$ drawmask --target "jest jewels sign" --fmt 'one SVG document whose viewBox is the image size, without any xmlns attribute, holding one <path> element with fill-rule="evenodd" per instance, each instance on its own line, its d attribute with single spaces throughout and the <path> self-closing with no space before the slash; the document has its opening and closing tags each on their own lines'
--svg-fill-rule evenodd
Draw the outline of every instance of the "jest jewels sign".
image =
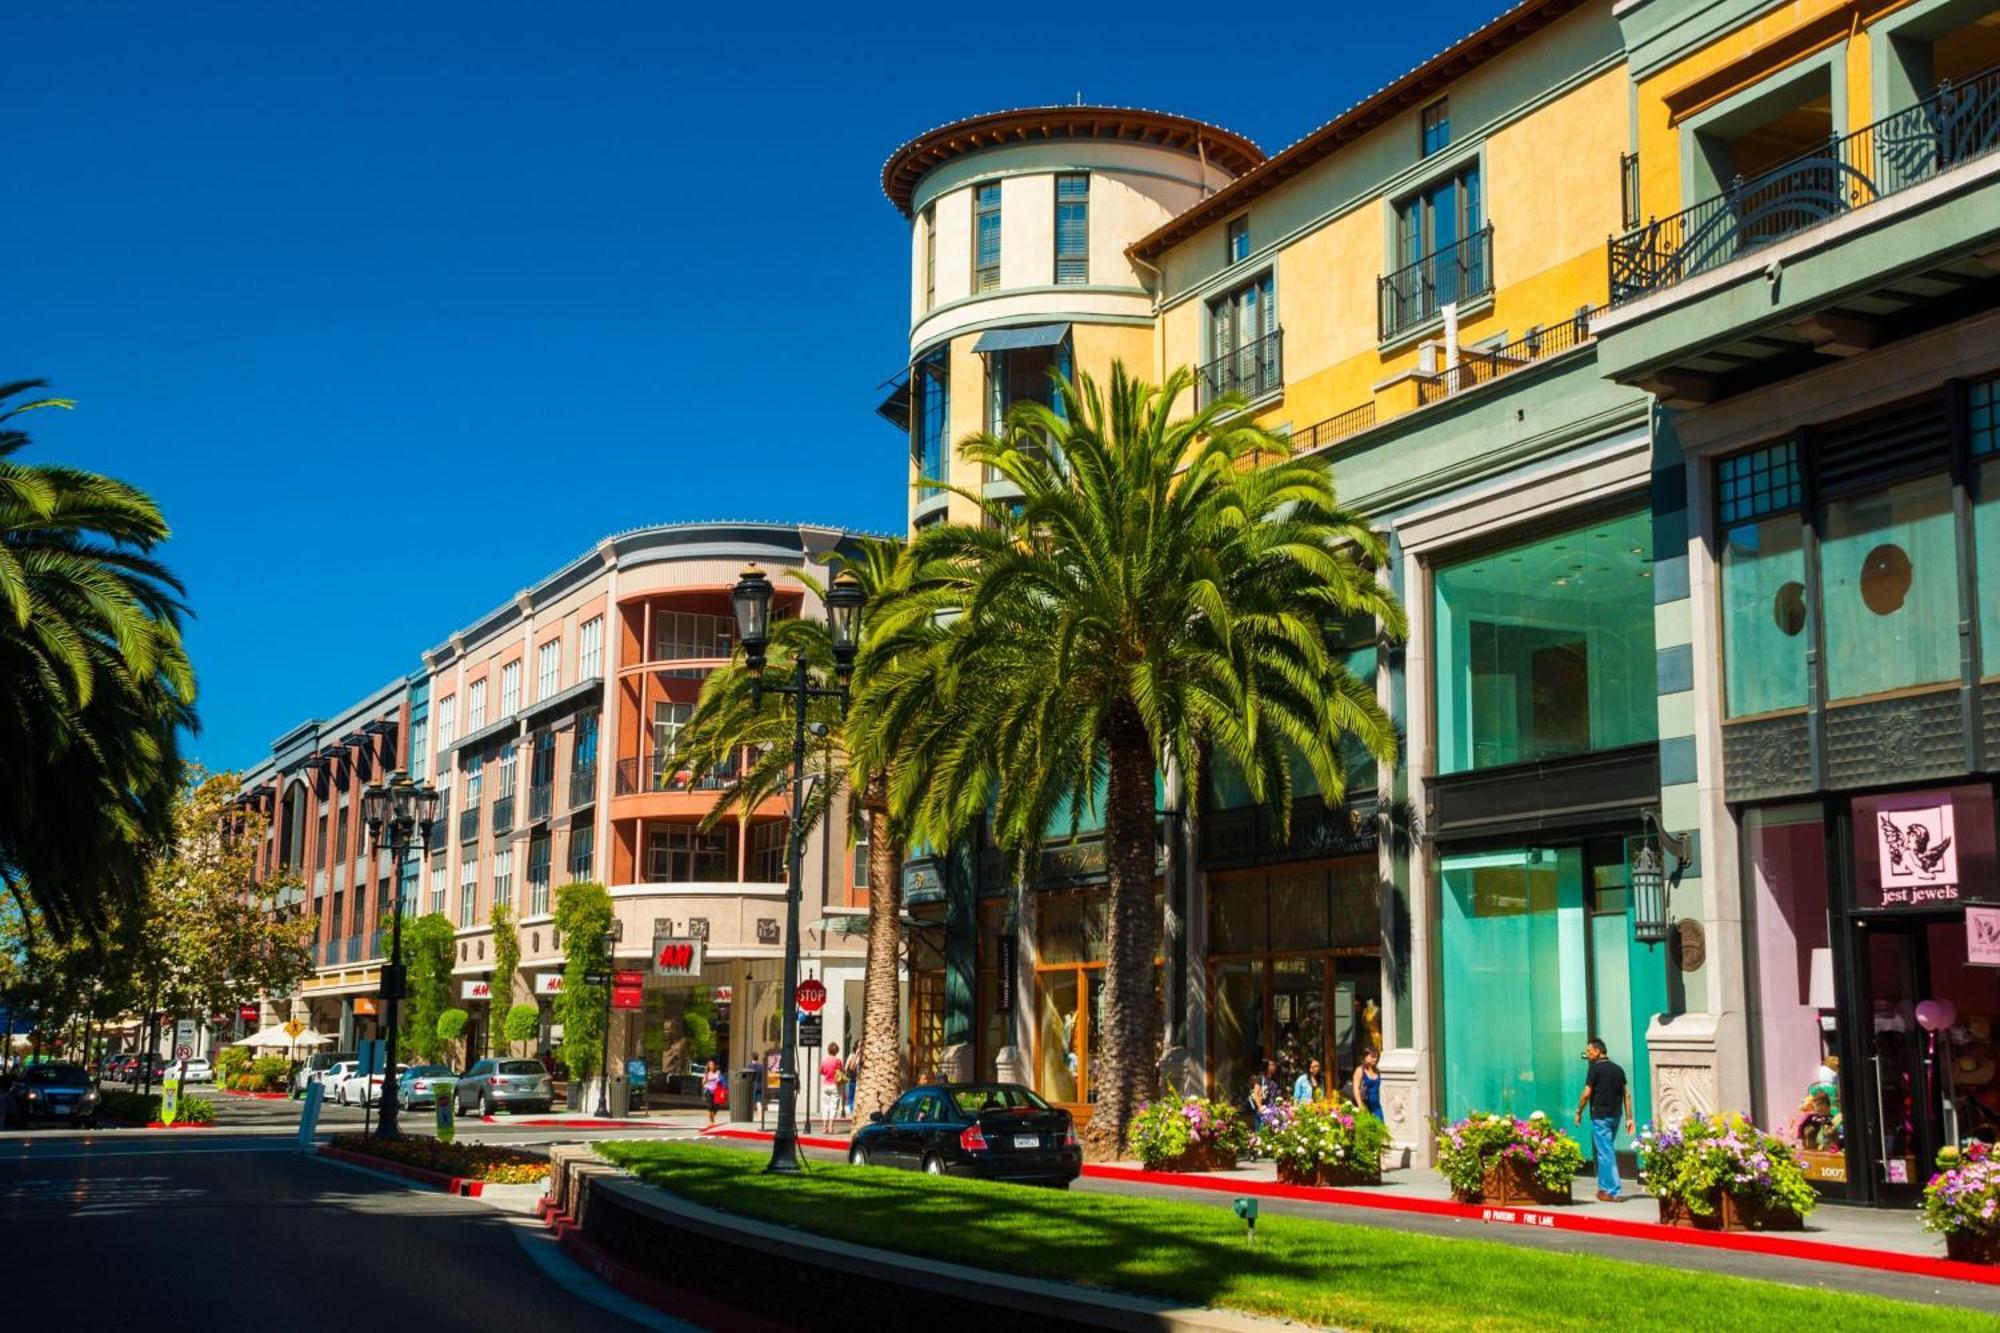
<svg viewBox="0 0 2000 1333">
<path fill-rule="evenodd" d="M 1862 910 L 1905 911 L 1955 907 L 1968 897 L 1975 902 L 1991 896 L 1980 888 L 1992 869 L 1992 798 L 1984 788 L 1949 788 L 1858 798 L 1853 805 L 1856 876 L 1856 906 Z"/>
</svg>

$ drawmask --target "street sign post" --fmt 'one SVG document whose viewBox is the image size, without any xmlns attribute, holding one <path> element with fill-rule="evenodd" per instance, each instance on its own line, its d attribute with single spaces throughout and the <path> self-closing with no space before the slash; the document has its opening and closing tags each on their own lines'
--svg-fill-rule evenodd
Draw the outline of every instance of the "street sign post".
<svg viewBox="0 0 2000 1333">
<path fill-rule="evenodd" d="M 323 1083 L 316 1080 L 306 1086 L 298 1132 L 300 1152 L 309 1153 L 314 1152 L 314 1142 L 325 1091 Z"/>
<path fill-rule="evenodd" d="M 823 1017 L 816 1013 L 805 1013 L 800 1016 L 798 1022 L 798 1043 L 801 1048 L 816 1049 L 821 1046 L 823 1034 Z"/>
<path fill-rule="evenodd" d="M 162 1080 L 162 1092 L 160 1106 L 160 1124 L 172 1126 L 178 1118 L 178 1104 L 181 1082 L 178 1074 L 169 1072 Z"/>
<path fill-rule="evenodd" d="M 432 1090 L 435 1097 L 436 1137 L 440 1142 L 450 1144 L 455 1138 L 456 1084 L 454 1080 L 433 1081 Z"/>
</svg>

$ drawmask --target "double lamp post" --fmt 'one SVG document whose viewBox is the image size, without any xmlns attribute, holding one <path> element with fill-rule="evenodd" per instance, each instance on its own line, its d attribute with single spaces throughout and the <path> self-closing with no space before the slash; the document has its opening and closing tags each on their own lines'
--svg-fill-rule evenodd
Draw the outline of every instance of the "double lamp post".
<svg viewBox="0 0 2000 1333">
<path fill-rule="evenodd" d="M 797 1064 L 797 993 L 800 969 L 800 912 L 803 880 L 804 810 L 809 706 L 814 699 L 834 699 L 846 711 L 866 592 L 851 572 L 844 572 L 834 580 L 824 597 L 835 671 L 833 686 L 814 684 L 804 652 L 795 653 L 788 680 L 781 674 L 768 681 L 765 676 L 773 588 L 767 576 L 754 563 L 743 571 L 731 594 L 737 632 L 751 677 L 752 709 L 760 708 L 766 691 L 789 698 L 793 712 L 793 784 L 788 849 L 780 1079 L 777 1123 L 768 1173 L 798 1173 L 796 1108 L 799 1079 Z"/>
<path fill-rule="evenodd" d="M 395 771 L 384 784 L 367 786 L 362 795 L 363 813 L 378 855 L 384 848 L 390 852 L 389 879 L 392 892 L 391 952 L 381 977 L 386 1043 L 382 1106 L 376 1136 L 387 1140 L 399 1137 L 396 1068 L 400 1002 L 405 989 L 405 974 L 400 951 L 400 930 L 402 911 L 402 868 L 409 851 L 416 845 L 427 855 L 439 810 L 440 794 L 434 786 L 414 783 L 405 772 Z"/>
</svg>

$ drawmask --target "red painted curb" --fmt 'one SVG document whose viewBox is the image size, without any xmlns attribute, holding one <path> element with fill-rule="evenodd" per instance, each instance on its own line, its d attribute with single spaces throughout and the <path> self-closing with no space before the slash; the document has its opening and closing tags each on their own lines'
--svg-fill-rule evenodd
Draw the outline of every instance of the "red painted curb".
<svg viewBox="0 0 2000 1333">
<path fill-rule="evenodd" d="M 2000 1268 L 1828 1241 L 1809 1241 L 1778 1233 L 1701 1231 L 1640 1221 L 1588 1216 L 1554 1209 L 1523 1209 L 1464 1204 L 1452 1200 L 1386 1196 L 1366 1189 L 1296 1186 L 1257 1181 L 1233 1181 L 1213 1176 L 1153 1171 L 1112 1165 L 1085 1164 L 1083 1174 L 1090 1177 L 1251 1196 L 1288 1199 L 1460 1219 L 1502 1225 L 1518 1225 L 1655 1242 L 1713 1248 L 1990 1285 L 2000 1285 Z M 767 1131 L 717 1127 L 703 1130 L 704 1135 L 766 1141 L 774 1137 Z M 801 1136 L 798 1142 L 809 1147 L 844 1149 L 844 1141 Z"/>
<path fill-rule="evenodd" d="M 568 1215 L 560 1211 L 552 1200 L 546 1200 L 536 1209 L 566 1255 L 597 1277 L 626 1295 L 668 1315 L 713 1328 L 725 1328 L 742 1333 L 796 1333 L 790 1326 L 764 1320 L 687 1289 L 674 1287 L 630 1267 L 594 1245 Z"/>
<path fill-rule="evenodd" d="M 1292 1186 L 1262 1182 L 1235 1182 L 1219 1178 L 1105 1165 L 1085 1165 L 1086 1176 L 1243 1195 L 1282 1198 L 1455 1218 L 1504 1225 L 1518 1225 L 1663 1243 L 1689 1245 L 2000 1286 L 2000 1268 L 1828 1241 L 1809 1241 L 1778 1233 L 1701 1231 L 1652 1223 L 1568 1213 L 1557 1209 L 1523 1209 L 1464 1204 L 1449 1200 L 1386 1197 L 1364 1189 Z"/>
<path fill-rule="evenodd" d="M 482 1123 L 505 1123 L 528 1127 L 554 1128 L 607 1129 L 671 1129 L 670 1125 L 628 1120 L 594 1118 L 571 1120 L 557 1118 L 511 1119 L 504 1122 L 494 1117 Z"/>
<path fill-rule="evenodd" d="M 482 1197 L 484 1182 L 474 1179 L 451 1176 L 443 1173 L 322 1144 L 317 1150 L 319 1155 L 415 1181 L 461 1197 Z"/>
<path fill-rule="evenodd" d="M 770 1131 L 737 1129 L 733 1127 L 702 1127 L 699 1132 L 705 1136 L 724 1137 L 769 1142 L 775 1137 Z M 847 1140 L 807 1135 L 799 1135 L 797 1142 L 804 1146 L 843 1152 L 849 1145 Z"/>
<path fill-rule="evenodd" d="M 170 1125 L 157 1121 L 147 1122 L 146 1128 L 154 1130 L 178 1130 L 213 1129 L 217 1127 L 213 1122 L 192 1123 L 188 1122 L 180 1122 Z"/>
<path fill-rule="evenodd" d="M 234 1097 L 267 1100 L 290 1100 L 290 1094 L 281 1092 L 253 1092 L 225 1089 L 218 1089 L 224 1095 Z"/>
</svg>

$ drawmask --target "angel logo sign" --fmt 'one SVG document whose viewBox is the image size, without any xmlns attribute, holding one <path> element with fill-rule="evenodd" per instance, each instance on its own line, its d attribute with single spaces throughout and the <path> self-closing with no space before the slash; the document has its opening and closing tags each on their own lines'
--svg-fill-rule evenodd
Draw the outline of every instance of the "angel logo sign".
<svg viewBox="0 0 2000 1333">
<path fill-rule="evenodd" d="M 1881 908 L 1907 908 L 1952 905 L 1959 901 L 1959 854 L 1954 805 L 1949 793 L 1930 792 L 1882 799 L 1873 812 L 1876 870 L 1878 877 Z M 1856 810 L 1858 826 L 1867 816 L 1864 811 Z"/>
</svg>

